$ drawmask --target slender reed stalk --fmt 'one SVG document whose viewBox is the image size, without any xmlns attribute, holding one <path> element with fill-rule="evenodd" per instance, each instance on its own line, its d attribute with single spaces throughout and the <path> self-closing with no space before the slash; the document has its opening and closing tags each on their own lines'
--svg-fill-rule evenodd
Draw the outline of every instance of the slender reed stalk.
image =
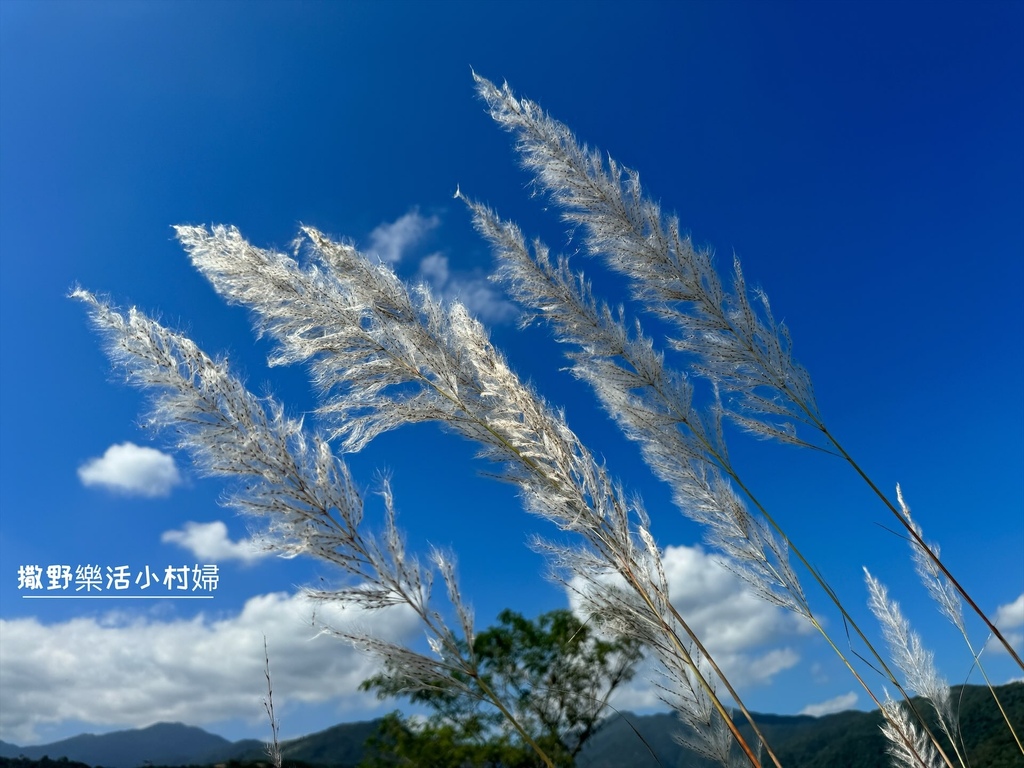
<svg viewBox="0 0 1024 768">
<path fill-rule="evenodd" d="M 274 768 L 282 768 L 283 758 L 279 741 L 279 723 L 274 712 L 273 692 L 270 669 L 269 655 L 266 636 L 264 635 L 265 675 L 267 686 L 267 697 L 263 700 L 265 710 L 269 719 L 271 730 L 271 741 L 266 744 L 266 753 Z"/>
</svg>

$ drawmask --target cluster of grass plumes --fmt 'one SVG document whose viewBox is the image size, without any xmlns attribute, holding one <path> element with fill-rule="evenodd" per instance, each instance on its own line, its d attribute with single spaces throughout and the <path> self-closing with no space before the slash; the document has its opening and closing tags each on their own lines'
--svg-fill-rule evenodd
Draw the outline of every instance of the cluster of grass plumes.
<svg viewBox="0 0 1024 768">
<path fill-rule="evenodd" d="M 734 258 L 732 288 L 723 288 L 708 251 L 695 248 L 674 217 L 664 217 L 657 203 L 644 194 L 637 173 L 578 143 L 571 131 L 531 102 L 476 76 L 478 89 L 495 120 L 516 136 L 523 164 L 562 211 L 564 219 L 581 232 L 585 251 L 628 279 L 635 304 L 676 330 L 665 346 L 685 356 L 687 370 L 710 384 L 715 400 L 702 414 L 693 407 L 693 388 L 684 371 L 666 369 L 665 356 L 639 324 L 594 299 L 584 274 L 571 271 L 564 257 L 554 263 L 540 241 L 529 249 L 517 227 L 481 205 L 469 201 L 477 226 L 502 257 L 502 275 L 515 297 L 552 326 L 558 340 L 569 345 L 573 373 L 590 384 L 601 403 L 629 437 L 639 443 L 652 470 L 670 485 L 680 510 L 705 526 L 708 541 L 762 598 L 794 611 L 822 633 L 888 718 L 886 733 L 894 743 L 893 759 L 910 764 L 953 764 L 911 704 L 905 688 L 919 692 L 934 703 L 942 729 L 957 749 L 957 732 L 946 684 L 937 677 L 927 651 L 870 574 L 871 607 L 881 622 L 896 665 L 904 674 L 904 686 L 845 609 L 842 601 L 771 516 L 731 464 L 721 425 L 727 418 L 756 436 L 837 454 L 854 469 L 906 529 L 917 569 L 940 609 L 965 637 L 975 662 L 981 666 L 962 619 L 961 599 L 965 599 L 1019 665 L 1021 658 L 940 561 L 937 547 L 926 544 L 897 488 L 897 505 L 884 495 L 831 433 L 817 405 L 808 372 L 794 360 L 788 329 L 774 319 L 765 293 L 750 295 L 738 260 Z M 847 625 L 860 637 L 877 668 L 903 694 L 907 707 L 880 701 L 814 615 L 787 556 L 791 551 L 840 611 Z M 750 514 L 735 486 L 757 511 Z M 956 750 L 956 762 L 965 764 L 965 757 Z"/>
<path fill-rule="evenodd" d="M 401 672 L 411 688 L 438 685 L 487 701 L 549 766 L 551 762 L 496 691 L 489 689 L 473 654 L 474 620 L 456 582 L 453 556 L 434 550 L 427 568 L 406 552 L 387 485 L 383 484 L 386 514 L 379 539 L 364 532 L 362 500 L 330 441 L 344 452 L 360 451 L 380 435 L 406 424 L 430 421 L 475 443 L 497 477 L 517 486 L 526 509 L 559 529 L 562 542 L 535 540 L 563 582 L 576 591 L 582 609 L 610 629 L 643 645 L 658 667 L 660 691 L 688 727 L 681 738 L 703 755 L 725 766 L 780 764 L 733 686 L 672 600 L 659 549 L 641 500 L 625 494 L 611 471 L 583 444 L 560 413 L 516 375 L 479 324 L 459 302 L 442 303 L 424 286 L 408 287 L 389 267 L 305 227 L 292 255 L 254 247 L 235 228 L 182 226 L 176 232 L 195 266 L 227 301 L 248 307 L 276 345 L 271 364 L 307 364 L 321 397 L 322 434 L 286 417 L 280 403 L 251 395 L 226 369 L 187 340 L 134 311 L 125 316 L 84 291 L 77 291 L 136 383 L 155 391 L 154 423 L 176 430 L 182 445 L 208 473 L 245 479 L 234 506 L 269 520 L 273 546 L 288 554 L 310 554 L 338 565 L 354 577 L 353 586 L 311 595 L 379 611 L 396 605 L 415 612 L 427 629 L 432 656 L 363 634 L 336 633 Z M 897 766 L 968 765 L 960 749 L 954 709 L 927 653 L 881 585 L 869 577 L 872 607 L 881 620 L 893 655 L 882 656 L 820 573 L 770 513 L 730 460 L 724 424 L 730 421 L 754 435 L 830 453 L 847 462 L 906 529 L 916 566 L 941 609 L 963 634 L 978 665 L 962 616 L 965 600 L 1020 665 L 1020 658 L 929 547 L 899 494 L 895 502 L 882 493 L 828 429 L 816 402 L 809 374 L 794 358 L 788 329 L 774 318 L 765 294 L 749 290 L 736 260 L 730 286 L 723 285 L 709 252 L 698 248 L 641 188 L 638 175 L 578 143 L 570 131 L 530 102 L 477 76 L 477 87 L 496 121 L 516 135 L 523 162 L 582 237 L 586 251 L 629 279 L 634 307 L 657 318 L 657 334 L 595 297 L 587 279 L 538 242 L 530 246 L 517 226 L 458 192 L 501 262 L 499 277 L 530 318 L 543 318 L 567 349 L 573 371 L 640 450 L 654 474 L 669 485 L 679 510 L 703 526 L 709 544 L 758 596 L 797 615 L 817 630 L 883 712 Z M 808 599 L 800 574 L 831 601 L 860 648 L 844 651 Z M 931 699 L 954 751 L 950 755 L 911 700 L 911 691 Z M 863 669 L 874 669 L 900 696 L 879 695 L 864 677 Z M 444 582 L 448 609 L 434 607 L 431 586 L 435 575 Z M 744 738 L 736 719 L 748 721 L 755 738 Z M 710 396 L 694 397 L 698 385 Z"/>
</svg>

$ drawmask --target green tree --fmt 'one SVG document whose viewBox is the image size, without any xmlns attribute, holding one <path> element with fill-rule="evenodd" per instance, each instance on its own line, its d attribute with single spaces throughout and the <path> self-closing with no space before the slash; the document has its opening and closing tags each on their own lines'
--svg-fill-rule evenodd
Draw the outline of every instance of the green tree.
<svg viewBox="0 0 1024 768">
<path fill-rule="evenodd" d="M 413 728 L 396 715 L 388 716 L 371 745 L 371 754 L 364 766 L 417 764 L 445 768 L 459 766 L 537 766 L 536 752 L 503 726 L 503 714 L 485 705 L 488 689 L 513 708 L 517 721 L 526 727 L 531 736 L 558 765 L 571 766 L 586 741 L 596 732 L 612 691 L 632 678 L 641 655 L 637 641 L 625 638 L 606 639 L 568 610 L 550 611 L 532 621 L 509 609 L 499 614 L 499 624 L 477 635 L 471 649 L 466 649 L 476 658 L 481 679 L 464 678 L 461 692 L 440 680 L 431 687 L 410 679 L 398 666 L 388 665 L 383 673 L 364 682 L 362 688 L 376 691 L 380 698 L 400 696 L 431 707 L 435 713 L 425 724 Z"/>
</svg>

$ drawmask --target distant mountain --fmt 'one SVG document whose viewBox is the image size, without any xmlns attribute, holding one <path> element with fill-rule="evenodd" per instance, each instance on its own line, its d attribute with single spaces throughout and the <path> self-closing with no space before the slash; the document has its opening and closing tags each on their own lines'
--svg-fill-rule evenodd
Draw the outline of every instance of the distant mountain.
<svg viewBox="0 0 1024 768">
<path fill-rule="evenodd" d="M 332 768 L 353 768 L 362 760 L 364 753 L 364 743 L 377 731 L 380 720 L 341 724 L 308 736 L 283 742 L 281 746 L 283 757 L 288 765 L 297 762 Z M 238 760 L 265 760 L 265 752 L 261 743 L 259 749 L 239 754 Z"/>
<path fill-rule="evenodd" d="M 253 739 L 234 743 L 198 728 L 178 723 L 158 723 L 146 728 L 113 732 L 103 735 L 85 734 L 44 745 L 24 747 L 1 743 L 0 756 L 12 758 L 22 756 L 37 760 L 45 756 L 54 759 L 64 757 L 70 760 L 107 768 L 137 768 L 147 763 L 154 765 L 199 765 L 229 759 L 242 750 L 246 751 L 261 743 Z"/>
<path fill-rule="evenodd" d="M 123 731 L 100 736 L 84 735 L 42 746 L 22 747 L 0 742 L 0 757 L 61 758 L 107 768 L 138 768 L 146 763 L 156 766 L 211 765 L 231 761 L 266 762 L 263 743 L 253 739 L 233 743 L 200 729 L 179 724 L 161 723 L 141 730 Z M 849 711 L 821 717 L 754 714 L 755 719 L 783 766 L 795 768 L 889 768 L 879 712 Z M 640 716 L 623 713 L 607 720 L 587 744 L 578 761 L 579 768 L 709 768 L 713 765 L 679 745 L 674 737 L 685 729 L 672 713 Z M 1024 768 L 1024 761 L 985 686 L 966 686 L 952 688 L 953 705 L 959 708 L 962 734 L 971 763 L 979 768 Z M 377 729 L 377 721 L 343 724 L 281 744 L 286 763 L 329 768 L 354 768 L 363 757 L 365 742 Z M 1012 723 L 1024 725 L 1024 684 L 1016 683 L 996 688 Z M 930 713 L 930 707 L 915 699 L 922 712 Z M 20 761 L 2 761 L 15 768 Z M 748 725 L 740 728 L 749 736 Z"/>
</svg>

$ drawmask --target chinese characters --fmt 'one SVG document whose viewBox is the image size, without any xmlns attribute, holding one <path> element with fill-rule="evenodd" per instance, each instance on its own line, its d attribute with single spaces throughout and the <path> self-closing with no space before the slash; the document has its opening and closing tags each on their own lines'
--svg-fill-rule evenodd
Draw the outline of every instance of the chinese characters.
<svg viewBox="0 0 1024 768">
<path fill-rule="evenodd" d="M 181 593 L 213 593 L 219 585 L 219 568 L 216 564 L 168 566 L 161 569 L 147 565 L 133 572 L 128 565 L 104 566 L 89 564 L 72 566 L 64 564 L 50 564 L 45 566 L 26 564 L 18 567 L 18 589 L 26 593 L 23 597 L 48 595 L 57 596 L 128 596 L 127 592 L 134 596 L 185 596 Z"/>
</svg>

